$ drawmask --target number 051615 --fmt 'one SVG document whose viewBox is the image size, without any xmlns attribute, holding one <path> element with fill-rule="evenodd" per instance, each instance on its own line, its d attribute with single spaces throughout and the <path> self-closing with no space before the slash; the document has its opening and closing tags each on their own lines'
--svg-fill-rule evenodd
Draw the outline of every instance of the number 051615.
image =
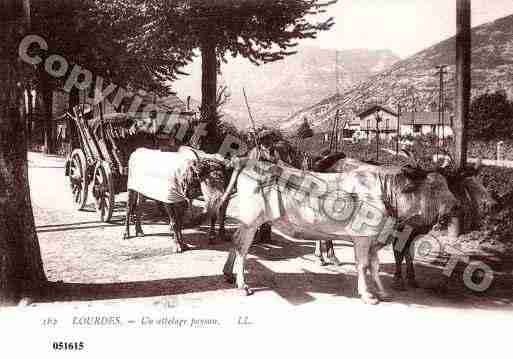
<svg viewBox="0 0 513 359">
<path fill-rule="evenodd" d="M 54 342 L 53 341 L 52 346 L 54 350 L 63 351 L 79 351 L 84 349 L 84 342 Z"/>
</svg>

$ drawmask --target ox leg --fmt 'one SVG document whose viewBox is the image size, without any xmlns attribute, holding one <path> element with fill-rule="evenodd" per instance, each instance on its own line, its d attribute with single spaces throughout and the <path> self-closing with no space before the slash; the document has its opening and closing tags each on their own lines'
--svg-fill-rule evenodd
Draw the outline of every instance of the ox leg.
<svg viewBox="0 0 513 359">
<path fill-rule="evenodd" d="M 272 227 L 271 223 L 265 222 L 258 228 L 257 233 L 257 237 L 256 241 L 259 243 L 268 243 L 271 241 Z"/>
<path fill-rule="evenodd" d="M 143 196 L 140 194 L 136 194 L 135 201 L 134 210 L 135 208 L 135 226 L 136 236 L 139 237 L 144 237 L 144 233 L 142 229 L 140 218 L 141 218 L 141 205 L 143 202 Z"/>
<path fill-rule="evenodd" d="M 321 266 L 325 266 L 329 264 L 328 263 L 325 258 L 325 255 L 327 251 L 326 246 L 327 241 L 316 241 L 316 245 L 315 252 L 314 251 L 315 256 L 319 258 L 320 264 Z"/>
<path fill-rule="evenodd" d="M 185 213 L 187 209 L 187 204 L 186 206 L 185 204 L 180 207 L 175 208 L 176 215 L 175 218 L 177 219 L 178 229 L 178 240 L 180 245 L 182 249 L 182 251 L 186 251 L 190 249 L 190 247 L 185 243 L 183 239 L 184 217 L 184 213 Z"/>
<path fill-rule="evenodd" d="M 224 276 L 226 281 L 233 284 L 235 283 L 234 266 L 235 261 L 236 257 L 236 246 L 240 241 L 240 239 L 243 234 L 243 227 L 241 227 L 243 226 L 239 227 L 234 236 L 234 245 L 230 250 L 229 255 L 223 269 Z"/>
<path fill-rule="evenodd" d="M 224 277 L 227 282 L 233 284 L 235 283 L 235 277 L 233 273 L 233 269 L 235 260 L 235 248 L 231 248 L 227 259 L 224 266 L 223 271 Z"/>
<path fill-rule="evenodd" d="M 172 253 L 180 253 L 188 249 L 187 247 L 182 245 L 181 240 L 181 225 L 180 227 L 181 215 L 175 205 L 169 204 L 164 204 L 169 220 L 170 236 L 172 243 Z"/>
<path fill-rule="evenodd" d="M 379 260 L 378 253 L 377 249 L 373 248 L 370 252 L 370 266 L 372 278 L 378 290 L 378 298 L 383 301 L 388 301 L 392 300 L 392 296 L 386 291 L 379 274 L 380 266 Z"/>
<path fill-rule="evenodd" d="M 393 283 L 393 288 L 396 290 L 401 291 L 405 291 L 406 289 L 404 283 L 404 281 L 402 275 L 402 264 L 404 257 L 404 253 L 405 249 L 397 249 L 396 244 L 397 240 L 395 240 L 393 244 L 394 250 L 395 267 L 395 271 Z"/>
<path fill-rule="evenodd" d="M 417 281 L 416 283 L 415 274 L 413 259 L 413 254 L 411 253 L 414 248 L 410 246 L 410 247 L 405 250 L 406 272 L 406 276 L 408 285 L 413 288 L 417 288 L 419 287 Z"/>
<path fill-rule="evenodd" d="M 234 246 L 231 250 L 223 270 L 226 279 L 231 282 L 235 281 L 238 288 L 242 290 L 245 295 L 250 295 L 254 293 L 245 282 L 244 273 L 244 269 L 245 259 L 247 254 L 256 234 L 257 226 L 241 226 L 237 232 L 234 241 Z M 233 277 L 235 272 L 235 278 Z"/>
<path fill-rule="evenodd" d="M 322 256 L 322 248 L 321 248 L 323 241 L 316 241 L 315 248 L 314 256 L 321 258 Z"/>
<path fill-rule="evenodd" d="M 157 206 L 160 216 L 165 218 L 167 215 L 167 211 L 164 203 L 159 201 Z"/>
<path fill-rule="evenodd" d="M 357 283 L 358 293 L 361 297 L 361 298 L 365 303 L 374 305 L 379 303 L 379 300 L 370 292 L 369 287 L 367 280 L 367 272 L 370 268 L 370 246 L 371 238 L 359 238 L 354 240 L 354 246 L 356 263 L 357 273 Z"/>
<path fill-rule="evenodd" d="M 125 226 L 125 232 L 123 238 L 125 240 L 129 238 L 130 238 L 130 223 L 134 205 L 135 203 L 135 197 L 136 195 L 134 191 L 130 190 L 128 190 L 128 196 L 126 213 Z"/>
<path fill-rule="evenodd" d="M 325 242 L 326 244 L 326 254 L 327 262 L 330 264 L 334 265 L 339 266 L 342 264 L 336 256 L 335 253 L 334 249 L 334 245 L 333 241 L 330 240 Z"/>
<path fill-rule="evenodd" d="M 220 207 L 219 214 L 219 238 L 223 241 L 230 241 L 230 240 L 226 235 L 225 225 L 227 208 L 228 206 L 228 200 L 225 204 Z"/>
<path fill-rule="evenodd" d="M 174 209 L 172 204 L 169 204 L 165 203 L 164 206 L 165 210 L 166 210 L 169 222 L 170 234 L 170 238 L 172 242 L 172 253 L 179 253 L 181 252 L 181 248 L 178 242 L 177 233 L 177 227 L 175 217 Z"/>
<path fill-rule="evenodd" d="M 254 239 L 256 231 L 256 227 L 253 226 L 246 229 L 245 231 L 241 232 L 241 235 L 235 249 L 236 258 L 235 259 L 235 267 L 236 279 L 237 287 L 242 290 L 244 295 L 251 295 L 254 293 L 245 282 L 244 271 L 244 266 L 246 257 L 250 247 Z"/>
<path fill-rule="evenodd" d="M 183 204 L 178 204 L 172 207 L 174 212 L 175 226 L 175 234 L 179 248 L 181 253 L 190 249 L 188 245 L 183 241 L 183 220 L 184 216 L 183 215 L 187 209 L 187 205 Z"/>
<path fill-rule="evenodd" d="M 215 214 L 211 214 L 210 221 L 210 225 L 209 232 L 208 236 L 209 244 L 215 244 L 216 240 L 216 233 L 215 226 L 216 228 L 217 217 Z"/>
</svg>

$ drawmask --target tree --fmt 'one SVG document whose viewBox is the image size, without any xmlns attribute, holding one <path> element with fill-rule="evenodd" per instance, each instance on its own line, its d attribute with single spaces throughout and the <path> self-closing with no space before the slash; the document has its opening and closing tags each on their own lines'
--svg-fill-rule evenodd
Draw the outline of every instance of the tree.
<svg viewBox="0 0 513 359">
<path fill-rule="evenodd" d="M 513 134 L 513 105 L 508 99 L 505 91 L 497 91 L 493 93 L 486 93 L 474 99 L 470 107 L 470 117 L 468 125 L 469 134 L 471 138 L 487 140 L 494 139 L 501 139 L 510 138 Z"/>
<path fill-rule="evenodd" d="M 179 41 L 174 38 L 163 46 L 157 38 L 150 44 L 146 39 L 146 33 L 140 30 L 148 19 L 140 14 L 144 4 L 138 1 L 133 4 L 126 2 L 122 12 L 116 10 L 121 1 L 113 0 L 109 1 L 91 0 L 80 1 L 58 0 L 37 0 L 32 9 L 32 32 L 42 36 L 48 43 L 51 53 L 56 53 L 64 57 L 72 66 L 76 64 L 92 72 L 94 80 L 101 76 L 105 81 L 103 87 L 111 82 L 130 91 L 144 90 L 159 95 L 167 95 L 171 92 L 167 82 L 175 79 L 180 67 L 192 60 L 182 53 L 183 44 L 178 48 Z M 52 150 L 51 132 L 52 98 L 54 90 L 63 85 L 67 77 L 53 78 L 46 73 L 44 67 L 41 63 L 37 69 L 36 83 L 41 95 L 46 120 L 45 133 L 45 141 Z M 70 107 L 78 104 L 78 90 L 74 87 L 70 94 Z M 94 82 L 90 90 L 94 89 Z"/>
<path fill-rule="evenodd" d="M 221 62 L 227 62 L 226 55 L 243 56 L 256 65 L 280 60 L 297 52 L 292 50 L 297 44 L 297 40 L 316 37 L 318 32 L 331 29 L 333 22 L 332 18 L 314 22 L 315 15 L 325 12 L 325 8 L 337 1 L 301 0 L 277 1 L 273 0 L 231 0 L 221 1 L 187 0 L 171 2 L 164 0 L 146 1 L 144 16 L 149 20 L 144 30 L 148 39 L 162 43 L 162 35 L 187 39 L 183 44 L 188 47 L 187 54 L 199 48 L 202 59 L 202 92 L 201 115 L 202 121 L 213 122 L 216 117 L 215 107 L 217 86 L 217 76 L 221 69 Z"/>
<path fill-rule="evenodd" d="M 310 126 L 308 122 L 308 119 L 305 117 L 303 122 L 299 128 L 298 127 L 297 136 L 300 139 L 305 139 L 311 137 L 313 137 L 314 133 Z"/>
<path fill-rule="evenodd" d="M 25 125 L 21 115 L 22 101 L 22 89 L 20 85 L 26 80 L 25 71 L 18 58 L 18 45 L 28 24 L 29 0 L 1 0 L 0 5 L 0 23 L 2 27 L 0 34 L 0 52 L 2 56 L 0 63 L 0 128 L 0 304 L 16 304 L 22 296 L 29 295 L 37 288 L 40 283 L 46 281 L 34 221 L 29 192 L 25 129 Z"/>
</svg>

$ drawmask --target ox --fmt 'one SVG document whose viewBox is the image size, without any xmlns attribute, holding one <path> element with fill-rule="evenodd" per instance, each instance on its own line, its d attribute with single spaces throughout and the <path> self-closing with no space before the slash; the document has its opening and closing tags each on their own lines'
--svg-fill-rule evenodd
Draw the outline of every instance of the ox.
<svg viewBox="0 0 513 359">
<path fill-rule="evenodd" d="M 192 199 L 202 194 L 206 203 L 206 211 L 210 218 L 210 226 L 209 239 L 212 244 L 215 237 L 215 224 L 218 216 L 220 220 L 219 236 L 224 239 L 225 235 L 224 220 L 228 201 L 220 205 L 221 198 L 223 197 L 228 175 L 226 167 L 221 160 L 188 147 L 182 145 L 177 152 L 166 152 L 144 149 L 138 149 L 129 158 L 128 198 L 124 239 L 130 238 L 130 220 L 133 214 L 136 236 L 144 236 L 140 220 L 140 213 L 138 205 L 144 197 L 157 201 L 164 209 L 169 219 L 170 228 L 173 245 L 173 252 L 177 253 L 187 250 L 188 246 L 182 241 L 183 215 Z"/>
<path fill-rule="evenodd" d="M 223 270 L 227 280 L 236 282 L 238 288 L 244 290 L 248 296 L 253 291 L 246 285 L 244 277 L 244 262 L 258 227 L 265 222 L 285 221 L 310 231 L 315 231 L 320 234 L 340 236 L 353 241 L 358 276 L 357 283 L 358 292 L 364 302 L 374 304 L 390 298 L 379 277 L 379 267 L 378 250 L 389 243 L 397 221 L 415 227 L 435 224 L 443 218 L 452 216 L 459 203 L 449 189 L 445 178 L 437 172 L 428 173 L 410 168 L 391 167 L 387 168 L 369 165 L 362 166 L 355 170 L 342 173 L 322 173 L 303 171 L 288 167 L 282 167 L 245 159 L 237 161 L 222 203 L 226 200 L 237 182 L 238 195 L 234 200 L 238 201 L 241 209 L 239 218 L 241 225 L 234 238 L 234 246 L 231 250 Z M 379 291 L 372 294 L 367 283 L 367 270 Z"/>
<path fill-rule="evenodd" d="M 474 167 L 470 167 L 460 171 L 451 171 L 447 167 L 439 169 L 447 180 L 449 188 L 456 198 L 460 201 L 461 205 L 458 215 L 461 221 L 459 230 L 460 234 L 469 232 L 478 228 L 483 217 L 493 212 L 497 206 L 497 202 L 483 184 L 480 178 L 478 177 L 482 162 L 478 161 Z M 415 228 L 405 243 L 398 245 L 394 243 L 395 270 L 394 281 L 394 287 L 398 290 L 406 290 L 402 274 L 402 263 L 404 259 L 406 263 L 406 277 L 408 285 L 414 288 L 418 287 L 415 277 L 414 265 L 413 264 L 412 243 L 418 235 L 427 234 L 432 228 Z M 445 290 L 447 286 L 449 278 L 440 286 L 441 290 Z"/>
<path fill-rule="evenodd" d="M 485 187 L 478 176 L 481 166 L 480 160 L 474 167 L 465 169 L 464 171 L 450 171 L 451 161 L 445 163 L 439 171 L 447 180 L 449 188 L 461 204 L 459 216 L 462 218 L 462 225 L 460 230 L 464 233 L 472 230 L 479 226 L 479 222 L 481 218 L 492 211 L 496 207 L 497 203 Z M 394 288 L 398 290 L 405 290 L 405 286 L 402 273 L 402 263 L 406 260 L 406 277 L 408 285 L 415 288 L 418 287 L 415 277 L 415 273 L 413 263 L 412 249 L 411 245 L 414 239 L 421 235 L 426 234 L 433 228 L 430 226 L 416 226 L 412 231 L 406 241 L 400 243 L 394 240 L 394 253 L 395 263 Z M 354 170 L 362 166 L 368 165 L 368 163 L 354 159 L 347 158 L 339 161 L 325 170 L 328 172 L 336 172 L 340 173 Z M 328 261 L 335 264 L 339 263 L 333 252 L 333 245 L 332 241 L 325 241 L 316 243 L 316 254 L 320 259 L 322 263 L 327 263 L 324 259 L 324 255 L 331 260 Z M 417 159 L 411 154 L 405 151 L 406 155 L 414 166 L 418 163 Z"/>
</svg>

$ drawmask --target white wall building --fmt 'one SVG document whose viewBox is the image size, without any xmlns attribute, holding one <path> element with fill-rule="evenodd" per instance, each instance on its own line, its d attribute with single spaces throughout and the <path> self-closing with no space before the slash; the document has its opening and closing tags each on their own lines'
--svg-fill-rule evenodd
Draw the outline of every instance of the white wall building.
<svg viewBox="0 0 513 359">
<path fill-rule="evenodd" d="M 408 112 L 400 115 L 401 136 L 407 135 L 411 135 L 415 136 L 422 135 L 434 134 L 440 138 L 452 137 L 454 133 L 452 129 L 453 117 L 450 113 L 445 113 L 441 119 L 439 112 Z"/>
<path fill-rule="evenodd" d="M 366 133 L 368 137 L 375 137 L 378 131 L 381 138 L 389 138 L 395 136 L 398 131 L 398 121 L 399 123 L 399 131 L 401 136 L 411 135 L 414 136 L 433 134 L 441 138 L 452 137 L 454 134 L 452 129 L 453 117 L 450 113 L 445 113 L 441 120 L 439 112 L 407 112 L 400 115 L 385 107 L 378 105 L 374 105 L 358 115 L 360 122 L 360 130 Z"/>
<path fill-rule="evenodd" d="M 375 137 L 377 132 L 379 132 L 381 138 L 387 138 L 392 136 L 397 133 L 398 123 L 398 114 L 388 108 L 379 105 L 375 105 L 357 115 L 360 121 L 360 130 L 366 133 L 368 137 Z"/>
</svg>

